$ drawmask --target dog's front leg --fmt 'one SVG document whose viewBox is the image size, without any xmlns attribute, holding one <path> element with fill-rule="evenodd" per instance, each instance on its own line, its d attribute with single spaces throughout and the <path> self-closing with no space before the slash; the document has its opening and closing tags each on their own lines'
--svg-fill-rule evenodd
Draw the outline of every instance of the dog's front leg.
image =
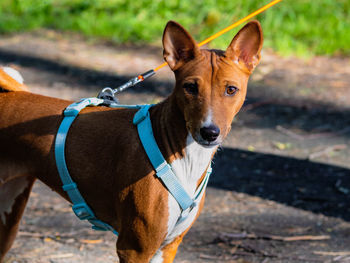
<svg viewBox="0 0 350 263">
<path fill-rule="evenodd" d="M 119 257 L 120 263 L 146 263 L 150 262 L 152 258 L 161 245 L 163 237 L 158 236 L 158 235 L 142 233 L 136 233 L 134 225 L 133 227 L 125 231 L 120 233 L 118 238 L 117 245 L 117 253 Z"/>
<path fill-rule="evenodd" d="M 171 263 L 174 261 L 177 251 L 178 248 L 185 234 L 184 232 L 183 234 L 175 238 L 172 242 L 168 244 L 160 250 L 160 252 L 156 254 L 154 258 L 153 257 L 154 262 Z"/>
</svg>

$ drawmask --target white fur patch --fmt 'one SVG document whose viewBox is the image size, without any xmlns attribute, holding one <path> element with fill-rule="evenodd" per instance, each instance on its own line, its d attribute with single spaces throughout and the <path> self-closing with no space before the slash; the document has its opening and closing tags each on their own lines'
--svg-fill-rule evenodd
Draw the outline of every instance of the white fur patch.
<svg viewBox="0 0 350 263">
<path fill-rule="evenodd" d="M 213 152 L 217 149 L 214 147 L 206 148 L 195 142 L 191 135 L 188 135 L 185 151 L 185 156 L 181 159 L 177 159 L 171 163 L 172 170 L 178 178 L 184 188 L 191 197 L 193 197 L 196 190 L 198 181 L 206 170 L 211 160 Z M 165 241 L 163 245 L 171 243 L 174 239 L 185 231 L 191 225 L 195 218 L 199 208 L 198 206 L 193 209 L 185 220 L 178 224 L 176 224 L 180 216 L 181 212 L 179 205 L 173 196 L 169 193 L 168 203 L 169 209 L 168 232 Z"/>
<path fill-rule="evenodd" d="M 162 263 L 163 261 L 163 253 L 160 248 L 153 257 L 150 262 L 151 263 Z"/>
<path fill-rule="evenodd" d="M 15 200 L 19 195 L 23 193 L 28 186 L 29 184 L 28 180 L 24 179 L 25 178 L 21 178 L 19 179 L 15 179 L 6 183 L 0 187 L 0 218 L 3 224 L 6 224 L 6 215 L 11 213 L 12 212 L 12 208 L 15 202 Z"/>
<path fill-rule="evenodd" d="M 202 127 L 208 127 L 213 124 L 212 115 L 212 110 L 209 108 L 206 118 L 202 124 Z"/>
<path fill-rule="evenodd" d="M 16 70 L 10 67 L 2 67 L 2 70 L 18 82 L 22 84 L 23 84 L 23 80 L 24 82 L 22 75 Z"/>
</svg>

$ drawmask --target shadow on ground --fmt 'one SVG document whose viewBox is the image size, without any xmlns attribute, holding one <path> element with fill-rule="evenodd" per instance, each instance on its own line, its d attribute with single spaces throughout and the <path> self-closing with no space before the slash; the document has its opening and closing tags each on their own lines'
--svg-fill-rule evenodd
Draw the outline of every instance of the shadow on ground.
<svg viewBox="0 0 350 263">
<path fill-rule="evenodd" d="M 350 221 L 350 208 L 348 205 L 350 202 L 350 170 L 335 166 L 322 164 L 305 160 L 252 152 L 228 148 L 224 148 L 215 156 L 213 168 L 213 173 L 209 185 L 213 187 L 250 194 L 281 203 L 328 216 L 338 217 Z"/>
</svg>

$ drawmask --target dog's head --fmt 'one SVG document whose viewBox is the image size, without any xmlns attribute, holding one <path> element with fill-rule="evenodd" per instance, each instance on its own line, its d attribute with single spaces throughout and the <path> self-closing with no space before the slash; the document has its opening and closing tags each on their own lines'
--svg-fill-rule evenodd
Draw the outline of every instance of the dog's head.
<svg viewBox="0 0 350 263">
<path fill-rule="evenodd" d="M 219 145 L 229 132 L 231 127 L 231 123 L 234 117 L 240 109 L 245 99 L 248 79 L 253 70 L 260 60 L 260 53 L 263 42 L 263 36 L 261 27 L 259 21 L 252 21 L 245 25 L 235 36 L 226 51 L 216 50 L 201 50 L 187 31 L 180 25 L 173 21 L 169 21 L 165 28 L 163 36 L 164 59 L 175 74 L 176 80 L 176 85 L 173 94 L 179 107 L 183 113 L 187 129 L 197 143 L 209 147 Z"/>
</svg>

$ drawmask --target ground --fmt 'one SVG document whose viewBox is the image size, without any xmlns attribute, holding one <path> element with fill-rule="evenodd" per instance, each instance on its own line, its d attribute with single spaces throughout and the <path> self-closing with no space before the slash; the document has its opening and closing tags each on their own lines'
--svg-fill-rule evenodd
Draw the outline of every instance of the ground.
<svg viewBox="0 0 350 263">
<path fill-rule="evenodd" d="M 178 252 L 175 263 L 197 262 L 350 262 L 350 91 L 350 58 L 317 57 L 307 60 L 292 58 L 282 58 L 268 50 L 264 50 L 261 63 L 252 77 L 245 106 L 233 123 L 231 133 L 214 159 L 213 172 L 209 185 L 205 207 L 201 215 L 184 240 Z M 26 83 L 33 92 L 72 100 L 95 95 L 105 86 L 115 87 L 131 77 L 155 67 L 163 62 L 160 47 L 113 46 L 109 44 L 85 39 L 72 34 L 61 34 L 51 31 L 40 31 L 3 37 L 0 43 L 0 64 L 13 66 L 23 74 Z M 115 237 L 110 233 L 103 233 L 90 230 L 88 225 L 75 218 L 68 203 L 38 181 L 32 193 L 17 239 L 5 262 L 9 263 L 66 262 L 117 262 L 115 251 Z M 155 77 L 119 96 L 121 103 L 157 103 L 172 91 L 173 77 L 169 69 L 162 69 Z"/>
</svg>

